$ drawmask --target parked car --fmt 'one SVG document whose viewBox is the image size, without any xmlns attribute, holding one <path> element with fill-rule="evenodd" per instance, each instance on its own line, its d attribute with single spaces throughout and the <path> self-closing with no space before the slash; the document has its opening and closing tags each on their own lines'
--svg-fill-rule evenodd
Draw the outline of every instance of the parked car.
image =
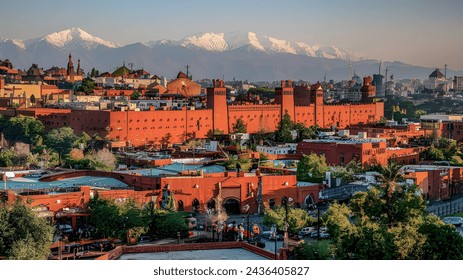
<svg viewBox="0 0 463 280">
<path fill-rule="evenodd" d="M 299 238 L 301 238 L 309 235 L 313 232 L 317 230 L 316 229 L 315 227 L 304 227 L 306 228 L 302 228 L 298 233 Z"/>
<path fill-rule="evenodd" d="M 275 240 L 275 239 L 271 231 L 263 231 L 260 235 L 261 238 L 264 238 L 270 240 Z M 283 240 L 284 238 L 285 237 L 281 234 L 277 234 L 276 239 L 279 240 Z"/>
<path fill-rule="evenodd" d="M 71 225 L 67 224 L 59 224 L 58 227 L 57 227 L 60 232 L 65 233 L 72 233 L 73 231 L 73 229 Z"/>
<path fill-rule="evenodd" d="M 330 237 L 330 233 L 329 235 L 328 230 L 327 228 L 320 228 L 320 238 L 325 239 Z M 315 229 L 316 230 L 310 233 L 310 237 L 315 238 L 319 237 L 318 236 L 318 231 L 319 230 Z"/>
<path fill-rule="evenodd" d="M 442 219 L 444 223 L 449 224 L 451 224 L 457 226 L 461 226 L 463 223 L 463 219 L 462 217 L 450 216 L 449 217 L 445 217 Z"/>
<path fill-rule="evenodd" d="M 151 241 L 151 237 L 149 236 L 140 236 L 138 244 L 139 243 L 149 243 Z"/>
</svg>

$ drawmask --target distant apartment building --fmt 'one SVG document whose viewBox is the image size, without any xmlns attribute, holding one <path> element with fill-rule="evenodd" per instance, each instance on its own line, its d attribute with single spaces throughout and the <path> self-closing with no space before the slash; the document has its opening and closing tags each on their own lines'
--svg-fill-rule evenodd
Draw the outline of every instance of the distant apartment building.
<svg viewBox="0 0 463 280">
<path fill-rule="evenodd" d="M 428 79 L 424 81 L 424 85 L 427 89 L 436 90 L 447 91 L 453 88 L 453 84 L 451 80 L 452 79 L 447 79 L 445 75 L 439 70 L 441 69 L 435 68 L 437 69 L 430 74 Z"/>
<path fill-rule="evenodd" d="M 458 92 L 463 92 L 463 76 L 454 76 L 453 85 L 454 90 Z"/>
<path fill-rule="evenodd" d="M 428 115 L 424 115 L 420 116 L 421 124 L 425 136 L 432 137 L 444 137 L 448 138 L 453 139 L 459 142 L 463 141 L 463 115 L 451 115 L 433 114 Z"/>
<path fill-rule="evenodd" d="M 429 199 L 444 200 L 462 192 L 463 190 L 463 167 L 442 165 L 404 165 L 404 171 L 406 182 L 410 184 L 415 184 L 422 190 L 424 195 Z"/>
</svg>

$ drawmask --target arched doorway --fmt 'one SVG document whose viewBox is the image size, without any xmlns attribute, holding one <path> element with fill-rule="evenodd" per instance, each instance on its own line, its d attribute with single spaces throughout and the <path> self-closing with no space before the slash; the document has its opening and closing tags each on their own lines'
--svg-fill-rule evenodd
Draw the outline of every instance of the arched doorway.
<svg viewBox="0 0 463 280">
<path fill-rule="evenodd" d="M 215 199 L 211 198 L 207 203 L 207 208 L 208 212 L 212 213 L 216 211 L 216 203 Z"/>
<path fill-rule="evenodd" d="M 195 198 L 194 200 L 193 198 L 192 205 L 193 211 L 198 212 L 200 211 L 200 205 L 199 200 Z"/>
<path fill-rule="evenodd" d="M 283 206 L 288 203 L 288 199 L 285 195 L 283 198 L 282 196 L 281 202 L 281 206 Z"/>
<path fill-rule="evenodd" d="M 226 198 L 223 203 L 223 207 L 225 210 L 227 214 L 240 214 L 240 203 L 238 199 L 236 198 Z"/>
<path fill-rule="evenodd" d="M 268 200 L 269 206 L 271 208 L 275 207 L 276 201 L 275 203 L 275 199 L 272 198 Z"/>
<path fill-rule="evenodd" d="M 177 203 L 177 210 L 180 211 L 184 211 L 184 204 L 182 200 L 179 200 Z"/>
<path fill-rule="evenodd" d="M 304 206 L 307 208 L 313 207 L 314 203 L 315 203 L 312 194 L 310 194 L 306 196 L 304 200 Z"/>
</svg>

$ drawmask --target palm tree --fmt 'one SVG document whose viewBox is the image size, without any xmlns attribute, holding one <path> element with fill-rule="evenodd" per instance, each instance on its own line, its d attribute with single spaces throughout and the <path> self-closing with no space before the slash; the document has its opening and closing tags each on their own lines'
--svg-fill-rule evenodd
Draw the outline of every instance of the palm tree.
<svg viewBox="0 0 463 280">
<path fill-rule="evenodd" d="M 401 184 L 404 180 L 404 173 L 401 165 L 398 165 L 395 161 L 391 161 L 385 166 L 380 166 L 379 174 L 375 176 L 375 178 L 379 188 L 386 197 L 386 205 L 388 224 L 390 228 L 393 219 L 392 208 L 392 198 L 394 193 L 400 188 Z"/>
</svg>

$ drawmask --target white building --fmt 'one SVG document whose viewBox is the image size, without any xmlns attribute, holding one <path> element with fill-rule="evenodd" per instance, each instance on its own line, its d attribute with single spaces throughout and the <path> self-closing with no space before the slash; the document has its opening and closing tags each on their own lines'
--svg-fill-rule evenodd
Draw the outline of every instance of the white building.
<svg viewBox="0 0 463 280">
<path fill-rule="evenodd" d="M 436 69 L 436 70 L 430 74 L 428 79 L 424 81 L 424 85 L 427 89 L 436 90 L 440 90 L 447 91 L 453 88 L 453 82 L 451 79 L 447 79 L 443 73 L 437 68 Z"/>
<path fill-rule="evenodd" d="M 257 146 L 256 149 L 257 152 L 269 155 L 280 155 L 295 154 L 296 152 L 297 143 L 286 143 L 285 145 L 273 146 Z"/>
</svg>

